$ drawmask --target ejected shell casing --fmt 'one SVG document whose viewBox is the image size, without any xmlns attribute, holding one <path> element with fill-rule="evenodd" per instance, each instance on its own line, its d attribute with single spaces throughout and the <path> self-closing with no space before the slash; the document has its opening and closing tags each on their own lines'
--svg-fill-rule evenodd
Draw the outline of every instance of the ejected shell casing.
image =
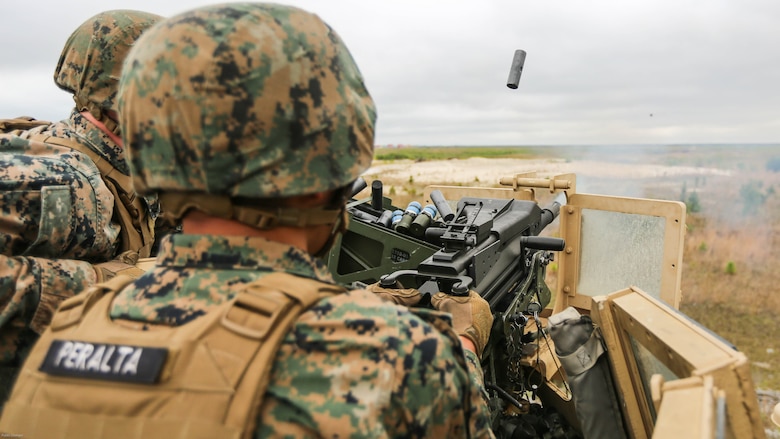
<svg viewBox="0 0 780 439">
<path fill-rule="evenodd" d="M 437 214 L 437 208 L 433 205 L 430 204 L 425 206 L 425 208 L 421 212 L 414 220 L 410 226 L 410 231 L 413 236 L 421 238 L 425 236 L 425 231 L 433 221 Z"/>
<path fill-rule="evenodd" d="M 519 49 L 515 51 L 510 69 L 509 76 L 507 80 L 507 87 L 511 89 L 517 89 L 522 72 L 526 56 L 526 51 Z"/>
<path fill-rule="evenodd" d="M 431 200 L 435 205 L 441 218 L 445 222 L 449 222 L 453 220 L 455 216 L 450 206 L 440 190 L 437 189 L 431 192 L 430 195 Z"/>
<path fill-rule="evenodd" d="M 409 228 L 412 222 L 417 216 L 420 212 L 422 205 L 416 201 L 411 201 L 407 207 L 402 218 L 399 222 L 394 229 L 400 233 L 409 234 Z"/>
</svg>

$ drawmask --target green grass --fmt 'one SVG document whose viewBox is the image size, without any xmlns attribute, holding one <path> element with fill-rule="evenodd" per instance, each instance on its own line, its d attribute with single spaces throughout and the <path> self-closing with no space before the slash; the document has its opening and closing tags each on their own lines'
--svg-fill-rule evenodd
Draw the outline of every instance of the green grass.
<svg viewBox="0 0 780 439">
<path fill-rule="evenodd" d="M 494 158 L 531 158 L 539 155 L 530 148 L 522 147 L 410 147 L 406 148 L 379 148 L 375 150 L 375 159 L 387 161 L 398 160 L 406 160 L 421 161 L 432 160 L 465 159 L 473 157 Z"/>
</svg>

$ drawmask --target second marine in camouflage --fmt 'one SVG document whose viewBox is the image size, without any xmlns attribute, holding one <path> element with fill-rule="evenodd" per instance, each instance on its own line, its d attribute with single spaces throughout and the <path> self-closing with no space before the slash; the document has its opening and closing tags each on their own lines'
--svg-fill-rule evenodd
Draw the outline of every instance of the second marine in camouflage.
<svg viewBox="0 0 780 439">
<path fill-rule="evenodd" d="M 54 74 L 56 85 L 72 94 L 76 105 L 66 120 L 25 130 L 14 130 L 0 136 L 0 318 L 0 407 L 30 346 L 49 323 L 53 313 L 61 301 L 112 274 L 105 263 L 125 251 L 147 257 L 153 242 L 153 217 L 147 202 L 133 193 L 116 120 L 116 97 L 123 59 L 138 36 L 162 17 L 144 12 L 127 10 L 112 10 L 95 15 L 74 30 L 64 47 Z"/>
</svg>

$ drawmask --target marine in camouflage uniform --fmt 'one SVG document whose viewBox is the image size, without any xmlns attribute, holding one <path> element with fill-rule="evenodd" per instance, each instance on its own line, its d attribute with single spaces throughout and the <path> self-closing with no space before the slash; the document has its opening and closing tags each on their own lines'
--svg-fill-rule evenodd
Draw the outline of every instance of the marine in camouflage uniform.
<svg viewBox="0 0 780 439">
<path fill-rule="evenodd" d="M 336 233 L 343 231 L 346 201 L 352 184 L 371 164 L 376 111 L 357 66 L 338 35 L 317 16 L 293 7 L 270 4 L 236 3 L 199 8 L 168 19 L 144 34 L 129 55 L 120 83 L 120 115 L 138 192 L 158 192 L 167 216 L 182 217 L 183 233 L 164 237 L 155 267 L 116 293 L 107 309 L 113 326 L 127 333 L 152 334 L 164 327 L 184 328 L 213 316 L 216 309 L 240 293 L 251 282 L 278 271 L 327 285 L 335 284 L 319 255 L 327 251 Z M 256 427 L 247 429 L 243 437 L 492 437 L 486 406 L 480 392 L 481 374 L 474 351 L 464 350 L 459 334 L 471 338 L 448 313 L 427 309 L 413 309 L 387 302 L 413 303 L 420 298 L 415 290 L 353 290 L 321 299 L 295 320 L 274 358 L 268 386 L 256 412 Z M 105 385 L 84 376 L 67 381 L 90 395 L 89 402 L 47 398 L 71 419 L 106 422 L 124 414 L 125 392 L 158 394 L 137 399 L 155 410 L 134 406 L 133 413 L 151 413 L 137 432 L 166 415 L 159 404 L 169 403 L 154 386 Z M 468 306 L 482 307 L 488 314 L 468 311 L 466 326 L 481 328 L 471 342 L 483 348 L 492 319 L 487 303 L 477 296 Z M 12 397 L 15 413 L 25 413 L 41 400 L 27 400 L 28 378 L 48 380 L 28 365 Z M 200 421 L 178 414 L 177 428 Z M 115 380 L 120 376 L 108 371 L 101 378 Z M 94 334 L 92 327 L 79 323 L 86 334 Z M 50 348 L 37 344 L 36 354 Z M 95 336 L 89 343 L 105 343 Z M 123 343 L 134 344 L 128 335 Z"/>
<path fill-rule="evenodd" d="M 125 159 L 117 123 L 109 114 L 116 118 L 116 96 L 122 61 L 139 34 L 163 17 L 139 11 L 115 10 L 97 14 L 86 21 L 74 31 L 66 43 L 54 74 L 56 85 L 72 94 L 76 104 L 68 119 L 49 125 L 43 125 L 27 130 L 15 130 L 0 136 L 0 285 L 0 406 L 6 398 L 15 374 L 31 345 L 50 322 L 53 313 L 61 301 L 110 274 L 100 263 L 111 260 L 122 250 L 136 250 L 121 242 L 121 227 L 115 215 L 115 200 L 92 157 L 69 147 L 42 140 L 50 137 L 80 144 L 129 178 L 129 168 Z"/>
</svg>

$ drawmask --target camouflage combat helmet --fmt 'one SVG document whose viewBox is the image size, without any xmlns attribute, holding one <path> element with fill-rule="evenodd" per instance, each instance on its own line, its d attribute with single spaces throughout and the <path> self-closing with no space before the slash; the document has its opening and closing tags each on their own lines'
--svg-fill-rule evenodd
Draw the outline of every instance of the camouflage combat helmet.
<svg viewBox="0 0 780 439">
<path fill-rule="evenodd" d="M 78 111 L 88 110 L 97 120 L 102 121 L 108 129 L 118 134 L 118 126 L 109 118 L 104 116 L 103 110 L 116 110 L 116 96 L 122 63 L 133 44 L 144 31 L 163 18 L 157 15 L 133 10 L 112 10 L 100 13 L 90 18 L 80 25 L 69 37 L 63 49 L 54 74 L 54 79 L 59 88 L 72 93 Z"/>
<path fill-rule="evenodd" d="M 346 187 L 368 168 L 373 158 L 373 140 L 376 112 L 357 65 L 339 36 L 316 15 L 294 7 L 259 3 L 230 3 L 200 8 L 172 17 L 144 34 L 129 55 L 121 78 L 119 103 L 124 142 L 130 153 L 135 187 L 140 193 L 159 192 L 167 214 L 177 219 L 193 206 L 210 214 L 235 219 L 259 228 L 281 224 L 299 225 L 334 222 L 306 209 L 280 213 L 278 209 L 259 209 L 259 199 L 270 199 L 323 192 Z"/>
</svg>

